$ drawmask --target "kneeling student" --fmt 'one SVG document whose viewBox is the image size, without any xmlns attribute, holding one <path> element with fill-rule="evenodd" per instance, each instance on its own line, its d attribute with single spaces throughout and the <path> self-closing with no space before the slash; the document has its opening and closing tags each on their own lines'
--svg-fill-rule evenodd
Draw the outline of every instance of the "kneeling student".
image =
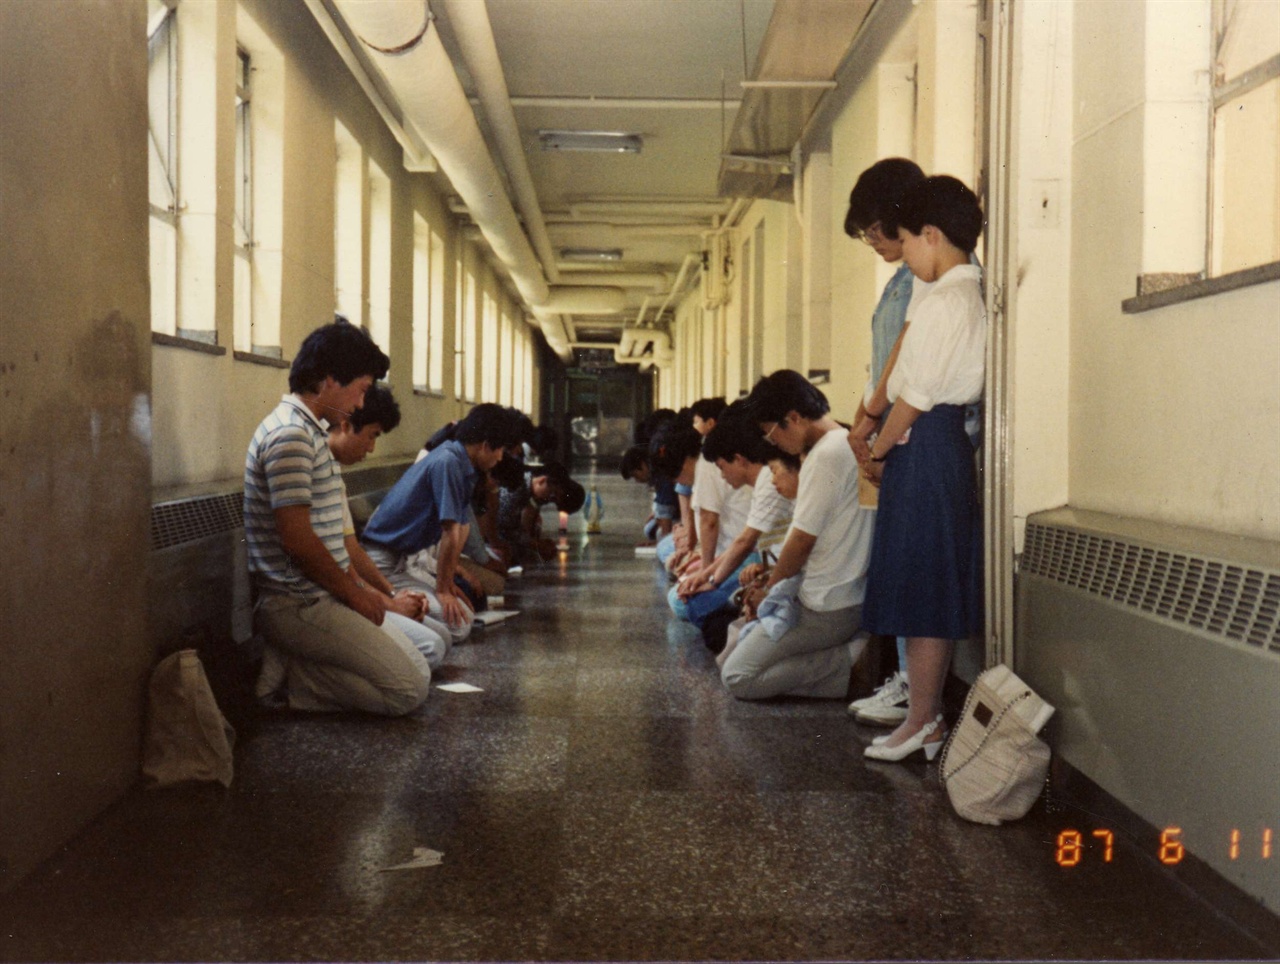
<svg viewBox="0 0 1280 964">
<path fill-rule="evenodd" d="M 360 408 L 369 385 L 387 373 L 388 359 L 362 329 L 337 321 L 313 331 L 298 350 L 289 372 L 289 392 L 259 426 L 248 447 L 245 470 L 244 511 L 249 568 L 259 594 L 254 623 L 266 640 L 267 652 L 258 686 L 259 697 L 277 694 L 283 684 L 290 708 L 317 711 L 355 709 L 386 715 L 404 715 L 419 706 L 430 692 L 427 661 L 386 617 L 390 600 L 384 594 L 361 584 L 348 570 L 349 558 L 343 534 L 342 482 L 327 441 L 328 416 L 348 417 Z"/>
<path fill-rule="evenodd" d="M 427 661 L 429 667 L 434 670 L 443 662 L 449 650 L 450 634 L 448 627 L 428 616 L 429 604 L 426 594 L 410 589 L 396 589 L 377 568 L 357 540 L 344 482 L 343 487 L 343 538 L 351 561 L 351 573 L 360 581 L 388 597 L 386 620 L 405 634 Z M 330 427 L 328 445 L 335 459 L 344 467 L 356 465 L 373 452 L 378 438 L 394 429 L 400 422 L 400 409 L 390 390 L 379 385 L 372 385 L 366 393 L 363 406 L 347 418 L 342 418 Z"/>
<path fill-rule="evenodd" d="M 748 399 L 753 418 L 768 441 L 790 454 L 804 454 L 791 528 L 766 585 L 770 588 L 802 572 L 794 623 L 775 639 L 764 625 L 755 627 L 741 639 L 722 667 L 722 680 L 733 695 L 747 700 L 783 695 L 838 699 L 847 695 L 851 670 L 866 643 L 859 634 L 873 523 L 870 513 L 861 510 L 858 499 L 858 471 L 845 429 L 830 416 L 826 397 L 799 373 L 783 369 L 757 382 Z"/>
<path fill-rule="evenodd" d="M 717 468 L 725 486 L 732 491 L 732 504 L 726 499 L 721 519 L 746 498 L 747 516 L 740 529 L 732 518 L 720 528 L 721 543 L 729 542 L 707 565 L 672 589 L 670 601 L 675 613 L 700 627 L 707 615 L 725 606 L 737 585 L 737 578 L 743 567 L 760 561 L 758 545 L 762 535 L 786 527 L 792 517 L 793 503 L 778 493 L 766 464 L 772 447 L 763 441 L 756 426 L 745 414 L 742 402 L 736 402 L 725 410 L 703 443 L 702 459 Z"/>
</svg>

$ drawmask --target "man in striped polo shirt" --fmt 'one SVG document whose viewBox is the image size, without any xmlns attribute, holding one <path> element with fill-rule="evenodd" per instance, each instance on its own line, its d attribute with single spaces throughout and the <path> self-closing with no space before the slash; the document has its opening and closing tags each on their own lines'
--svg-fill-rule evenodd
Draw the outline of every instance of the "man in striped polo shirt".
<svg viewBox="0 0 1280 964">
<path fill-rule="evenodd" d="M 430 673 L 425 660 L 402 632 L 385 621 L 388 597 L 361 583 L 352 572 L 344 540 L 342 482 L 328 444 L 328 418 L 344 418 L 360 407 L 369 386 L 387 373 L 389 360 L 363 330 L 339 320 L 310 333 L 295 356 L 289 375 L 290 392 L 259 426 L 249 446 L 246 460 L 244 517 L 250 570 L 259 595 L 254 622 L 269 647 L 258 694 L 275 692 L 281 675 L 289 708 L 304 710 L 356 709 L 386 715 L 401 715 L 418 707 L 427 696 Z"/>
</svg>

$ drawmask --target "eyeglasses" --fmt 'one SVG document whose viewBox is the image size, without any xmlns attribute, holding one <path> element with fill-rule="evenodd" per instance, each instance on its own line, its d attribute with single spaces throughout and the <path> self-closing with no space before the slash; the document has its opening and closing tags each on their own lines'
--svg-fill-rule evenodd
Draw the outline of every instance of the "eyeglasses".
<svg viewBox="0 0 1280 964">
<path fill-rule="evenodd" d="M 763 435 L 764 442 L 772 443 L 772 435 L 782 426 L 785 421 L 785 417 L 777 422 L 775 422 L 773 427 Z"/>
<path fill-rule="evenodd" d="M 857 240 L 868 245 L 873 245 L 878 242 L 890 240 L 882 229 L 881 222 L 878 220 L 867 227 L 856 232 L 853 237 Z"/>
</svg>

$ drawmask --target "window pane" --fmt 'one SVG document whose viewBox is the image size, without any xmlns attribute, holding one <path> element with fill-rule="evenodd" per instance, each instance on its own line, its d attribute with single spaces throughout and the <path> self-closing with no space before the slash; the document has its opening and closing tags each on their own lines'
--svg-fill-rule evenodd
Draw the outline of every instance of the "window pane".
<svg viewBox="0 0 1280 964">
<path fill-rule="evenodd" d="M 389 179 L 376 163 L 369 161 L 369 178 L 370 231 L 369 246 L 369 328 L 371 336 L 381 349 L 390 356 L 391 236 L 391 187 Z"/>
<path fill-rule="evenodd" d="M 463 349 L 464 399 L 474 403 L 477 399 L 476 365 L 477 361 L 477 335 L 480 323 L 480 313 L 481 309 L 476 278 L 468 267 L 466 274 L 465 308 L 462 345 Z"/>
<path fill-rule="evenodd" d="M 248 352 L 252 350 L 252 313 L 251 308 L 252 265 L 248 249 L 237 248 L 234 259 L 234 308 L 234 346 L 236 350 Z"/>
<path fill-rule="evenodd" d="M 1280 4 L 1273 0 L 1227 0 L 1221 3 L 1218 13 L 1221 40 L 1218 51 L 1218 82 L 1230 81 L 1280 52 Z"/>
<path fill-rule="evenodd" d="M 428 374 L 428 387 L 433 391 L 443 391 L 443 380 L 445 337 L 444 296 L 445 274 L 445 244 L 440 236 L 432 232 L 430 242 L 430 296 Z"/>
<path fill-rule="evenodd" d="M 1214 274 L 1221 274 L 1280 260 L 1280 78 L 1276 78 L 1219 108 L 1215 114 L 1214 255 Z"/>
<path fill-rule="evenodd" d="M 428 389 L 429 356 L 439 348 L 431 344 L 429 334 L 430 290 L 430 232 L 425 220 L 419 213 L 414 212 L 414 241 L 412 291 L 412 379 L 415 388 Z"/>
<path fill-rule="evenodd" d="M 496 302 L 490 294 L 485 292 L 483 298 L 483 339 L 481 347 L 484 360 L 482 365 L 481 400 L 488 402 L 498 402 L 497 381 L 499 362 L 499 346 Z"/>
<path fill-rule="evenodd" d="M 362 296 L 362 215 L 363 207 L 362 176 L 363 160 L 360 145 L 341 123 L 335 121 L 335 200 L 334 231 L 335 259 L 334 264 L 335 310 L 357 325 L 363 325 Z"/>
<path fill-rule="evenodd" d="M 172 335 L 176 333 L 176 231 L 173 225 L 153 215 L 150 220 L 151 330 Z"/>
</svg>

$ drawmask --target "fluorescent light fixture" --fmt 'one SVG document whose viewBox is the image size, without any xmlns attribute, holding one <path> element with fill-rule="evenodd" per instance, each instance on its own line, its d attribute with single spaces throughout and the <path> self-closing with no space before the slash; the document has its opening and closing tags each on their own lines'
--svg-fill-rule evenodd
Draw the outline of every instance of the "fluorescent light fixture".
<svg viewBox="0 0 1280 964">
<path fill-rule="evenodd" d="M 602 131 L 546 130 L 539 129 L 538 135 L 542 150 L 549 151 L 600 152 L 640 154 L 643 144 L 643 137 L 638 133 Z"/>
<path fill-rule="evenodd" d="M 616 262 L 622 260 L 622 250 L 617 248 L 606 249 L 602 248 L 562 248 L 559 253 L 562 260 L 571 261 L 606 262 Z"/>
</svg>

